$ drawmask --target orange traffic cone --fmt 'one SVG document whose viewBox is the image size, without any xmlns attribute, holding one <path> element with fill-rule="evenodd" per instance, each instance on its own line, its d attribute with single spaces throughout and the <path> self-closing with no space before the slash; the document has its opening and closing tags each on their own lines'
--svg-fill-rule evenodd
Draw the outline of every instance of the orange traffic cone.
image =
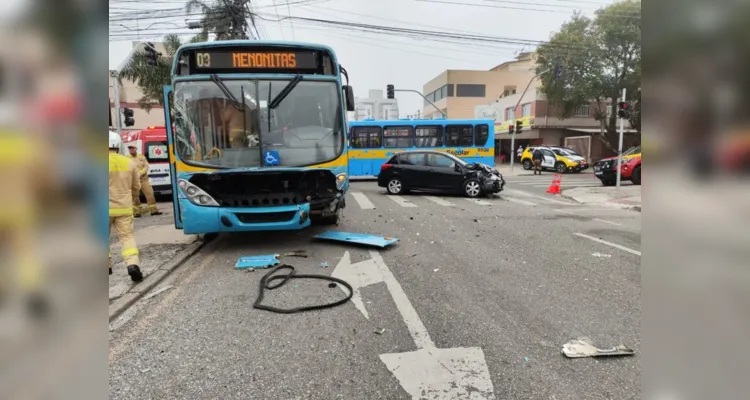
<svg viewBox="0 0 750 400">
<path fill-rule="evenodd" d="M 552 183 L 549 188 L 548 187 L 547 193 L 554 194 L 559 194 L 561 193 L 560 186 L 561 182 L 561 178 L 560 174 L 555 173 L 553 177 L 553 179 Z"/>
</svg>

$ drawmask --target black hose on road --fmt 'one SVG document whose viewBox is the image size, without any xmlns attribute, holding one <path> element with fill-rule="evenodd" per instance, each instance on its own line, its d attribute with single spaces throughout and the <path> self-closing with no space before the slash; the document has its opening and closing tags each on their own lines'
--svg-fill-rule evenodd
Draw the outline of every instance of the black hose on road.
<svg viewBox="0 0 750 400">
<path fill-rule="evenodd" d="M 304 274 L 296 274 L 294 267 L 289 265 L 281 265 L 274 268 L 263 277 L 260 282 L 258 297 L 253 305 L 253 308 L 283 314 L 289 314 L 336 307 L 346 303 L 353 297 L 353 289 L 351 285 L 340 279 L 324 275 Z M 308 306 L 290 309 L 284 309 L 263 305 L 261 303 L 264 297 L 264 293 L 266 289 L 273 290 L 280 288 L 293 279 L 315 279 L 333 282 L 340 284 L 347 288 L 349 292 L 347 297 L 332 303 L 319 305 Z M 274 274 L 283 269 L 288 269 L 290 272 L 284 275 L 279 274 L 274 276 Z M 272 281 L 281 280 L 278 284 L 272 286 Z"/>
</svg>

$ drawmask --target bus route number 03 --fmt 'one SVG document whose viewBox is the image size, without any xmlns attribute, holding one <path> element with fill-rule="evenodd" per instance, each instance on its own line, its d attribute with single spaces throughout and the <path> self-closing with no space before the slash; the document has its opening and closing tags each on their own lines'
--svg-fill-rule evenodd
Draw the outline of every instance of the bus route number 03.
<svg viewBox="0 0 750 400">
<path fill-rule="evenodd" d="M 210 55 L 209 53 L 196 53 L 196 58 L 197 66 L 200 67 L 206 68 L 211 66 Z"/>
</svg>

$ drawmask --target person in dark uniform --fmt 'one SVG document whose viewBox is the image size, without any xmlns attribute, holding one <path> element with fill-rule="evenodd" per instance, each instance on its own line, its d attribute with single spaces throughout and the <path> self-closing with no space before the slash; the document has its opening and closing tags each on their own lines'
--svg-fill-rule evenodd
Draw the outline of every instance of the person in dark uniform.
<svg viewBox="0 0 750 400">
<path fill-rule="evenodd" d="M 536 176 L 537 172 L 540 176 L 542 172 L 542 162 L 544 158 L 543 153 L 541 149 L 537 148 L 538 149 L 535 149 L 532 155 L 532 158 L 534 166 L 534 173 Z"/>
</svg>

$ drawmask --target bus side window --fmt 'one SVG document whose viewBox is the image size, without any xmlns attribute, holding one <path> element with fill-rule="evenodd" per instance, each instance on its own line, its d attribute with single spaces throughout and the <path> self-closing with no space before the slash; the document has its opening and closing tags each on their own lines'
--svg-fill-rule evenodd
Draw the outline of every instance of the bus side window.
<svg viewBox="0 0 750 400">
<path fill-rule="evenodd" d="M 370 148 L 381 148 L 381 129 L 378 127 L 353 127 L 351 135 L 351 142 L 352 148 L 361 148 L 365 149 Z"/>
<path fill-rule="evenodd" d="M 443 147 L 443 133 L 442 126 L 420 126 L 416 128 L 416 147 Z"/>
<path fill-rule="evenodd" d="M 446 126 L 446 146 L 452 147 L 473 146 L 473 126 L 455 125 L 453 126 Z"/>
<path fill-rule="evenodd" d="M 398 127 L 389 127 L 385 128 L 383 133 L 384 141 L 383 143 L 385 148 L 408 148 L 414 146 L 413 127 L 409 126 L 400 126 Z"/>
<path fill-rule="evenodd" d="M 489 129 L 488 125 L 476 125 L 475 128 L 475 142 L 476 146 L 481 147 L 487 147 L 487 141 L 489 137 Z"/>
</svg>

